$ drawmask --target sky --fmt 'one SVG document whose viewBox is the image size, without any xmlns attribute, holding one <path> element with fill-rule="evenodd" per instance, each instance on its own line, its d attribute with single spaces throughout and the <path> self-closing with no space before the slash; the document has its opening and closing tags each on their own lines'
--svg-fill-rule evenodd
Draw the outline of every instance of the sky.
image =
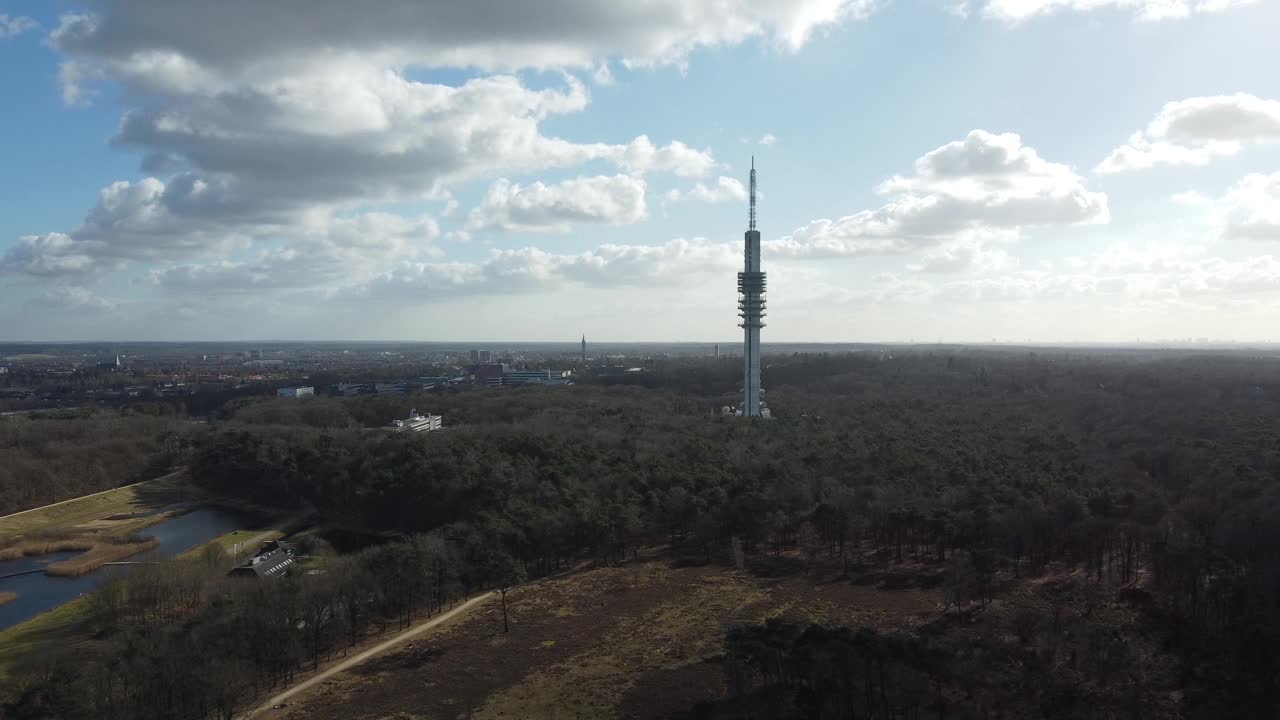
<svg viewBox="0 0 1280 720">
<path fill-rule="evenodd" d="M 1280 75 L 1274 72 L 1278 0 L 594 0 L 273 0 L 0 0 L 0 340 L 296 340 L 559 341 L 731 341 L 739 336 L 736 302 L 752 157 L 759 175 L 759 222 L 769 286 L 764 342 L 1125 342 L 1191 338 L 1247 342 L 1280 341 Z"/>
</svg>

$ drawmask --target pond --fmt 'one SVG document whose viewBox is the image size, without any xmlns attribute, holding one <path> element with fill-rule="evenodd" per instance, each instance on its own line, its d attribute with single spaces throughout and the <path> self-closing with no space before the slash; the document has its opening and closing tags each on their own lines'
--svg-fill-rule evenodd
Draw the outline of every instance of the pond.
<svg viewBox="0 0 1280 720">
<path fill-rule="evenodd" d="M 18 594 L 16 599 L 0 607 L 0 631 L 45 612 L 82 595 L 105 581 L 126 573 L 130 566 L 106 566 L 98 570 L 77 578 L 52 577 L 38 572 L 0 579 L 0 592 L 10 591 Z M 126 559 L 132 561 L 151 559 L 180 554 L 244 526 L 244 518 L 219 508 L 201 508 L 142 530 L 139 535 L 156 537 L 161 543 L 155 550 Z M 62 552 L 0 562 L 0 576 L 41 569 L 52 563 L 75 556 L 76 552 Z"/>
</svg>

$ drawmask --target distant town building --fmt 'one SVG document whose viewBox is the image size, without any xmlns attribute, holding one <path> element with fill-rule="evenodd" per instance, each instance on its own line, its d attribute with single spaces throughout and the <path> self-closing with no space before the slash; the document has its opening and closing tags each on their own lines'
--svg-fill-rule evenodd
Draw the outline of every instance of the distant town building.
<svg viewBox="0 0 1280 720">
<path fill-rule="evenodd" d="M 498 387 L 506 385 L 553 384 L 565 384 L 571 376 L 572 372 L 545 369 L 531 370 L 524 370 L 514 369 L 504 363 L 482 364 L 474 370 L 476 384 L 492 387 Z"/>
<path fill-rule="evenodd" d="M 378 383 L 374 383 L 374 394 L 379 395 L 402 395 L 409 391 L 408 383 L 404 382 L 383 382 Z"/>
<path fill-rule="evenodd" d="M 291 387 L 287 388 L 281 388 L 277 390 L 277 397 L 283 397 L 298 398 L 314 396 L 314 387 Z"/>
<path fill-rule="evenodd" d="M 396 432 L 428 432 L 442 429 L 443 417 L 439 415 L 420 415 L 416 409 L 411 411 L 409 417 L 404 420 L 395 420 L 386 429 Z"/>
<path fill-rule="evenodd" d="M 347 397 L 372 393 L 372 389 L 367 383 L 339 383 L 336 387 L 336 394 Z"/>
<path fill-rule="evenodd" d="M 4 375 L 9 373 L 9 368 L 7 367 L 0 366 L 0 375 Z"/>
<path fill-rule="evenodd" d="M 593 367 L 591 370 L 594 376 L 603 378 L 633 376 L 643 372 L 643 368 L 639 367 L 617 366 L 602 366 L 598 367 Z"/>
<path fill-rule="evenodd" d="M 492 352 L 489 350 L 478 350 L 478 356 L 477 361 L 483 363 L 488 363 L 492 361 Z"/>
<path fill-rule="evenodd" d="M 585 338 L 585 334 L 583 334 L 581 342 L 581 362 L 585 364 L 587 360 L 587 344 Z"/>
<path fill-rule="evenodd" d="M 469 350 L 470 361 L 474 364 L 479 362 L 479 351 L 475 349 Z"/>
<path fill-rule="evenodd" d="M 566 371 L 549 370 L 506 370 L 502 373 L 501 380 L 503 385 L 550 384 L 564 384 L 571 374 Z"/>
<path fill-rule="evenodd" d="M 509 369 L 508 366 L 501 364 L 483 364 L 476 367 L 474 373 L 476 380 L 478 384 L 493 386 L 502 384 L 501 381 L 503 374 Z"/>
</svg>

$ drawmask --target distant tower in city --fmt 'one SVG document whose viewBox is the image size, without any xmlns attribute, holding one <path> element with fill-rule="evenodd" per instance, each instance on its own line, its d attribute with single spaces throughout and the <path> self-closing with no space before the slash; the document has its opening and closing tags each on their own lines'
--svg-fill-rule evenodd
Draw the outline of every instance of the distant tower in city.
<svg viewBox="0 0 1280 720">
<path fill-rule="evenodd" d="M 744 399 L 741 411 L 743 416 L 758 417 L 762 415 L 760 394 L 761 380 L 760 330 L 764 327 L 766 274 L 761 271 L 761 242 L 756 220 L 756 173 L 752 157 L 749 186 L 749 226 L 744 237 L 744 271 L 738 274 L 739 307 L 740 325 L 744 330 Z"/>
<path fill-rule="evenodd" d="M 581 342 L 581 360 L 584 364 L 587 360 L 587 344 L 585 338 L 585 334 L 583 334 Z"/>
</svg>

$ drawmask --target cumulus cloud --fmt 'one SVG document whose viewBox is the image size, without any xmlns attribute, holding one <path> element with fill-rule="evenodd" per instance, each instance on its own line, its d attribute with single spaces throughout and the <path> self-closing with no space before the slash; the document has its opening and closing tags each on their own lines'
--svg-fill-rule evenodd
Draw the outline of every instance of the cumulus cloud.
<svg viewBox="0 0 1280 720">
<path fill-rule="evenodd" d="M 16 37 L 28 31 L 33 30 L 39 27 L 39 23 L 30 17 L 22 16 L 17 16 L 11 17 L 0 12 L 0 40 Z"/>
<path fill-rule="evenodd" d="M 144 152 L 144 167 L 158 171 L 189 168 L 196 180 L 217 187 L 228 212 L 284 212 L 315 204 L 336 204 L 423 197 L 441 191 L 443 185 L 508 173 L 574 166 L 601 158 L 634 173 L 669 172 L 684 176 L 700 176 L 715 163 L 710 153 L 676 141 L 659 147 L 643 134 L 628 144 L 576 143 L 544 135 L 538 126 L 547 116 L 582 111 L 588 104 L 586 89 L 570 77 L 564 89 L 531 90 L 511 76 L 476 78 L 458 87 L 413 82 L 401 76 L 370 68 L 327 71 L 312 67 L 315 77 L 278 78 L 274 88 L 264 79 L 255 87 L 221 93 L 213 97 L 177 98 L 166 111 L 135 111 L 126 117 L 114 143 Z"/>
<path fill-rule="evenodd" d="M 766 146 L 775 144 L 777 141 L 777 137 L 770 133 L 767 133 L 758 140 L 758 144 Z"/>
<path fill-rule="evenodd" d="M 438 224 L 429 216 L 409 218 L 387 213 L 365 213 L 354 217 L 332 218 L 310 227 L 301 228 L 288 246 L 258 251 L 246 260 L 222 259 L 200 264 L 183 264 L 149 271 L 148 278 L 151 283 L 169 290 L 218 294 L 241 292 L 333 288 L 363 281 L 383 270 L 388 264 L 438 253 L 430 244 L 439 234 Z"/>
<path fill-rule="evenodd" d="M 674 141 L 663 147 L 655 146 L 646 135 L 641 135 L 625 146 L 606 146 L 602 149 L 594 148 L 600 156 L 611 160 L 624 169 L 635 173 L 668 172 L 683 177 L 697 177 L 707 174 L 715 165 L 714 158 L 709 150 L 696 150 L 679 141 Z"/>
<path fill-rule="evenodd" d="M 342 214 L 347 207 L 398 199 L 452 198 L 442 184 L 512 171 L 568 166 L 600 158 L 636 173 L 664 172 L 697 177 L 715 164 L 711 154 L 676 141 L 660 147 L 643 135 L 626 144 L 574 143 L 541 135 L 536 125 L 547 114 L 584 107 L 586 100 L 582 86 L 572 79 L 564 90 L 530 90 L 511 77 L 475 79 L 458 88 L 423 85 L 392 77 L 386 82 L 405 91 L 397 102 L 360 112 L 358 92 L 347 101 L 333 95 L 329 106 L 346 108 L 326 123 L 323 112 L 305 113 L 287 100 L 288 93 L 248 104 L 243 112 L 232 111 L 241 102 L 228 95 L 203 100 L 184 110 L 134 112 L 125 118 L 115 142 L 145 150 L 147 166 L 155 170 L 190 167 L 165 181 L 154 177 L 107 186 L 82 226 L 71 233 L 23 241 L 3 264 L 4 269 L 48 273 L 60 267 L 78 272 L 90 268 L 83 258 L 146 260 L 222 252 Z M 76 262 L 38 257 L 43 253 L 77 257 Z"/>
<path fill-rule="evenodd" d="M 909 269 L 917 272 L 936 273 L 958 272 L 967 270 L 982 273 L 1006 272 L 1016 266 L 1016 260 L 1003 249 L 989 247 L 982 242 L 971 242 L 959 241 L 924 252 L 918 262 L 908 265 Z"/>
<path fill-rule="evenodd" d="M 1134 247 L 1122 245 L 1107 249 L 1088 259 L 1078 258 L 1066 268 L 1057 270 L 1023 269 L 930 283 L 925 275 L 904 276 L 886 272 L 871 286 L 854 289 L 830 289 L 829 296 L 833 301 L 893 305 L 905 304 L 1008 303 L 1040 303 L 1058 301 L 1084 301 L 1129 307 L 1176 307 L 1192 305 L 1217 305 L 1280 298 L 1280 258 L 1270 255 L 1240 258 L 1211 257 L 1180 246 L 1156 246 Z"/>
<path fill-rule="evenodd" d="M 983 16 L 1012 24 L 1018 23 L 1037 17 L 1063 12 L 1085 12 L 1104 9 L 1126 10 L 1134 13 L 1137 18 L 1149 21 L 1184 18 L 1197 14 L 1215 13 L 1254 3 L 1259 0 L 986 0 L 980 3 L 964 1 L 952 6 L 952 11 L 962 16 L 967 16 L 971 5 L 980 5 Z"/>
<path fill-rule="evenodd" d="M 673 189 L 667 195 L 667 200 L 673 202 L 684 200 L 689 200 L 708 203 L 717 203 L 729 201 L 736 201 L 745 202 L 747 198 L 747 190 L 739 180 L 730 177 L 720 176 L 714 185 L 709 186 L 703 183 L 698 183 L 691 189 L 685 192 Z"/>
<path fill-rule="evenodd" d="M 538 232 L 568 232 L 573 224 L 583 222 L 622 225 L 638 222 L 646 216 L 646 184 L 643 179 L 622 174 L 613 176 L 581 177 L 552 185 L 536 182 L 526 186 L 515 184 L 504 178 L 492 184 L 480 206 L 472 211 L 467 222 L 467 230 L 473 232 L 493 229 Z"/>
<path fill-rule="evenodd" d="M 1104 267 L 1077 273 L 1022 272 L 952 283 L 940 289 L 944 298 L 982 301 L 1008 299 L 1027 300 L 1111 296 L 1118 302 L 1149 302 L 1169 304 L 1230 299 L 1280 293 L 1280 259 L 1269 255 L 1234 260 L 1218 257 L 1192 259 L 1154 264 L 1148 267 L 1109 271 Z"/>
<path fill-rule="evenodd" d="M 943 252 L 941 248 L 969 247 L 968 257 L 977 257 L 975 248 L 990 241 L 1015 239 L 1021 229 L 1035 226 L 1104 223 L 1110 221 L 1106 194 L 1088 191 L 1082 178 L 1067 166 L 1044 160 L 1015 133 L 996 134 L 974 129 L 964 140 L 954 141 L 929 152 L 916 161 L 914 176 L 896 176 L 882 183 L 878 191 L 890 198 L 882 207 L 835 219 L 814 220 L 786 236 L 766 242 L 767 251 L 793 257 L 825 257 L 918 252 Z"/>
<path fill-rule="evenodd" d="M 607 244 L 581 254 L 557 254 L 533 247 L 509 250 L 494 250 L 483 262 L 427 262 L 405 263 L 362 284 L 352 286 L 342 293 L 346 298 L 403 302 L 423 302 L 450 297 L 474 295 L 495 295 L 552 290 L 572 285 L 612 288 L 622 286 L 679 286 L 701 276 L 729 274 L 741 262 L 736 247 L 727 243 L 712 243 L 702 239 L 675 239 L 659 246 Z"/>
<path fill-rule="evenodd" d="M 618 58 L 628 65 L 676 64 L 697 48 L 733 45 L 758 36 L 790 50 L 799 49 L 820 29 L 867 16 L 878 4 L 873 0 L 797 0 L 786 4 L 753 0 L 655 0 L 645 3 L 601 3 L 594 0 L 549 0 L 535 4 L 485 0 L 462 3 L 425 3 L 414 0 L 387 0 L 375 12 L 342 0 L 280 0 L 269 5 L 210 3 L 187 4 L 99 0 L 99 14 L 66 16 L 55 37 L 59 49 L 77 56 L 116 62 L 148 62 L 147 53 L 173 53 L 187 66 L 225 73 L 326 51 L 336 54 L 369 54 L 384 66 L 476 67 L 491 72 L 527 68 L 590 68 L 604 58 Z"/>
<path fill-rule="evenodd" d="M 48 234 L 22 236 L 0 259 L 0 271 L 35 276 L 65 276 L 82 275 L 102 268 L 96 258 L 89 254 L 95 250 L 95 246 L 79 243 L 70 236 L 63 233 L 48 233 Z"/>
<path fill-rule="evenodd" d="M 1132 135 L 1128 143 L 1114 150 L 1095 168 L 1098 173 L 1112 173 L 1149 168 L 1160 165 L 1207 165 L 1214 157 L 1234 155 L 1247 145 L 1280 142 L 1280 101 L 1262 99 L 1250 94 L 1239 93 L 1234 95 L 1198 97 L 1167 103 L 1145 129 Z"/>
<path fill-rule="evenodd" d="M 227 226 L 214 222 L 176 222 L 154 199 L 165 191 L 143 182 L 144 192 L 131 185 L 108 193 L 82 226 L 69 234 L 56 233 L 23 237 L 0 258 L 0 271 L 39 277 L 74 277 L 120 269 L 130 259 L 160 263 L 166 267 L 149 271 L 156 284 L 235 289 L 317 286 L 366 277 L 389 262 L 438 253 L 432 243 L 441 234 L 435 220 L 428 215 L 412 218 L 388 213 L 370 212 L 347 216 L 324 215 L 300 218 L 295 225 L 268 224 Z M 285 241 L 284 247 L 257 251 L 250 260 L 222 260 L 200 265 L 170 265 L 183 260 L 223 256 L 258 242 Z"/>
<path fill-rule="evenodd" d="M 70 233 L 53 233 L 23 237 L 0 258 L 0 271 L 39 275 L 73 275 L 119 268 L 124 261 L 173 259 L 194 254 L 224 252 L 246 245 L 254 234 L 269 232 L 274 225 L 266 215 L 260 216 L 252 226 L 246 223 L 229 224 L 216 212 L 224 207 L 225 198 L 219 197 L 219 191 L 202 182 L 182 178 L 167 184 L 155 178 L 146 178 L 137 182 L 118 181 L 100 191 L 98 202 L 87 214 L 84 222 Z"/>
<path fill-rule="evenodd" d="M 568 141 L 542 130 L 549 117 L 584 112 L 591 100 L 585 85 L 568 71 L 596 72 L 595 82 L 608 83 L 611 62 L 632 68 L 684 62 L 691 50 L 759 39 L 796 51 L 823 28 L 866 16 L 873 0 L 803 0 L 787 4 L 737 0 L 657 0 L 642 7 L 585 0 L 556 0 L 534 7 L 489 0 L 457 6 L 394 0 L 372 13 L 346 2 L 285 0 L 268 8 L 255 5 L 145 3 L 99 0 L 88 13 L 64 14 L 49 43 L 64 57 L 60 74 L 68 100 L 85 100 L 100 81 L 116 84 L 136 107 L 127 112 L 112 143 L 140 153 L 146 179 L 107 186 L 81 228 L 22 239 L 0 262 L 5 271 L 49 274 L 120 268 L 122 262 L 178 262 L 245 251 L 264 239 L 293 242 L 295 227 L 309 227 L 381 204 L 450 198 L 449 188 L 466 182 L 605 162 L 636 178 L 610 187 L 633 190 L 652 172 L 700 179 L 717 166 L 711 151 L 674 140 L 657 143 L 644 134 L 622 143 Z M 644 216 L 634 191 L 614 207 L 594 208 L 568 202 L 569 216 L 623 222 Z M 460 67 L 478 75 L 458 84 L 419 81 L 414 70 Z M 534 89 L 509 72 L 531 68 L 564 70 L 560 84 Z"/>
<path fill-rule="evenodd" d="M 27 302 L 28 310 L 38 310 L 51 309 L 81 313 L 99 313 L 114 311 L 120 303 L 114 299 L 100 296 L 84 286 L 76 285 L 56 285 L 45 292 L 39 297 Z"/>
<path fill-rule="evenodd" d="M 1280 240 L 1280 171 L 1269 175 L 1251 174 L 1241 180 L 1227 192 L 1222 200 L 1221 205 L 1225 213 L 1224 224 L 1224 235 L 1229 238 L 1268 240 Z"/>
</svg>

